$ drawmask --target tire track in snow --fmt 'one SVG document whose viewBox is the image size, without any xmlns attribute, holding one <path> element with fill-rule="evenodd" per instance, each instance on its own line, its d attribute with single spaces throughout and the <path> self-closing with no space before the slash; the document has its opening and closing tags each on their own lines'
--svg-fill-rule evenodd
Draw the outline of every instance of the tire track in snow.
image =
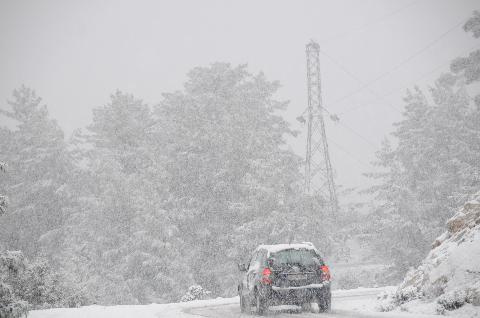
<svg viewBox="0 0 480 318">
<path fill-rule="evenodd" d="M 427 318 L 436 317 L 436 316 L 414 314 L 410 313 L 388 312 L 389 313 L 376 312 L 356 311 L 351 305 L 351 301 L 363 302 L 373 301 L 376 297 L 383 289 L 374 289 L 362 291 L 340 292 L 336 296 L 334 292 L 332 304 L 334 307 L 332 311 L 328 313 L 317 313 L 303 312 L 299 309 L 283 310 L 275 310 L 275 307 L 268 310 L 266 317 L 283 318 L 306 318 L 311 317 L 334 318 L 419 318 L 423 317 Z M 255 317 L 255 313 L 248 314 L 240 312 L 239 303 L 228 303 L 224 304 L 188 308 L 183 310 L 183 313 L 194 317 L 217 318 L 238 318 Z"/>
</svg>

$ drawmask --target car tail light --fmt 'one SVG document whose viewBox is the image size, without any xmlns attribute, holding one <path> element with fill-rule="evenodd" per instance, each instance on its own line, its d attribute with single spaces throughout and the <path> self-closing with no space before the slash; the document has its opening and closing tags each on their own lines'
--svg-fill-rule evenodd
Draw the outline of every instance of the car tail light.
<svg viewBox="0 0 480 318">
<path fill-rule="evenodd" d="M 271 284 L 272 282 L 270 278 L 270 276 L 272 273 L 271 269 L 267 267 L 263 269 L 261 282 L 265 284 Z"/>
<path fill-rule="evenodd" d="M 331 277 L 329 269 L 329 267 L 325 265 L 322 265 L 320 268 L 322 272 L 321 275 L 322 280 L 325 281 L 330 281 Z"/>
</svg>

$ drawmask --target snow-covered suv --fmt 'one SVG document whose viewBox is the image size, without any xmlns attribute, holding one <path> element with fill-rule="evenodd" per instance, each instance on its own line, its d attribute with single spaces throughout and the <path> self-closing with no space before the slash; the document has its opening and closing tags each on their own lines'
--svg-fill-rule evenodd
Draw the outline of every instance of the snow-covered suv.
<svg viewBox="0 0 480 318">
<path fill-rule="evenodd" d="M 300 306 L 304 309 L 311 308 L 311 303 L 317 303 L 320 312 L 329 311 L 331 306 L 330 277 L 329 268 L 324 262 L 316 248 L 310 243 L 295 244 L 260 245 L 254 252 L 248 265 L 239 264 L 240 271 L 244 272 L 242 279 L 238 287 L 241 311 L 248 312 L 253 307 L 258 314 L 262 316 L 269 306 L 284 305 L 295 305 Z"/>
</svg>

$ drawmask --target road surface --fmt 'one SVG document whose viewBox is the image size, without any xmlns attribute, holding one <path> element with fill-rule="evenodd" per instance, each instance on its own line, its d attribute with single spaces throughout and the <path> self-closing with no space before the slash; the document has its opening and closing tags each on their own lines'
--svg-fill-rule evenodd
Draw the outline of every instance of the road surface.
<svg viewBox="0 0 480 318">
<path fill-rule="evenodd" d="M 240 313 L 238 296 L 233 298 L 223 298 L 166 304 L 132 305 L 102 306 L 95 305 L 76 308 L 59 308 L 31 311 L 28 318 L 199 318 L 203 317 L 212 318 L 236 318 L 255 317 L 255 316 Z M 302 318 L 306 317 L 337 318 L 430 318 L 436 318 L 440 316 L 430 316 L 401 312 L 380 313 L 375 311 L 376 301 L 376 296 L 386 288 L 362 288 L 353 290 L 333 291 L 332 308 L 331 313 L 309 313 L 299 311 L 296 307 L 288 306 L 270 308 L 266 317 L 281 318 Z"/>
<path fill-rule="evenodd" d="M 328 313 L 316 313 L 304 312 L 293 306 L 287 306 L 273 307 L 269 309 L 266 315 L 267 317 L 284 318 L 322 317 L 325 318 L 379 318 L 383 317 L 388 318 L 410 318 L 431 317 L 433 316 L 406 313 L 400 312 L 391 312 L 387 313 L 375 312 L 375 301 L 377 296 L 381 290 L 377 289 L 356 290 L 333 293 L 332 306 L 332 311 Z M 228 304 L 214 305 L 202 307 L 184 309 L 183 313 L 196 317 L 221 318 L 237 318 L 254 317 L 256 313 L 248 314 L 241 314 L 238 302 Z"/>
</svg>

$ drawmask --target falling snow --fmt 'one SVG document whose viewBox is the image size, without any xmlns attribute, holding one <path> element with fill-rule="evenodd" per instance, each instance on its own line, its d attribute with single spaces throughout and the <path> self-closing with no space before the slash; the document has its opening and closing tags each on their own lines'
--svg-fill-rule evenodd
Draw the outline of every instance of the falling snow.
<svg viewBox="0 0 480 318">
<path fill-rule="evenodd" d="M 419 1 L 371 5 L 322 3 L 250 3 L 233 10 L 208 0 L 177 12 L 175 4 L 97 3 L 88 8 L 81 4 L 45 2 L 40 9 L 36 3 L 0 3 L 0 62 L 2 66 L 0 100 L 0 318 L 115 317 L 241 317 L 255 314 L 282 317 L 310 317 L 319 313 L 325 317 L 480 317 L 480 38 L 480 14 L 471 4 L 448 3 L 449 9 Z M 309 28 L 308 34 L 297 28 L 316 12 L 330 15 L 335 25 Z M 400 79 L 411 71 L 412 75 L 397 97 L 390 96 L 392 78 Z M 339 51 L 330 43 L 363 40 L 362 45 Z M 232 39 L 248 51 L 222 50 Z M 391 23 L 411 28 L 402 38 Z M 376 39 L 375 31 L 386 29 L 389 39 Z M 446 53 L 442 66 L 427 60 Z M 326 30 L 346 31 L 326 40 Z M 423 63 L 430 68 L 427 73 L 414 69 Z M 422 38 L 433 22 L 431 38 Z M 343 77 L 328 77 L 335 69 Z M 135 77 L 137 66 L 145 77 Z M 456 24 L 445 21 L 458 15 Z M 476 44 L 467 50 L 466 42 Z"/>
</svg>

